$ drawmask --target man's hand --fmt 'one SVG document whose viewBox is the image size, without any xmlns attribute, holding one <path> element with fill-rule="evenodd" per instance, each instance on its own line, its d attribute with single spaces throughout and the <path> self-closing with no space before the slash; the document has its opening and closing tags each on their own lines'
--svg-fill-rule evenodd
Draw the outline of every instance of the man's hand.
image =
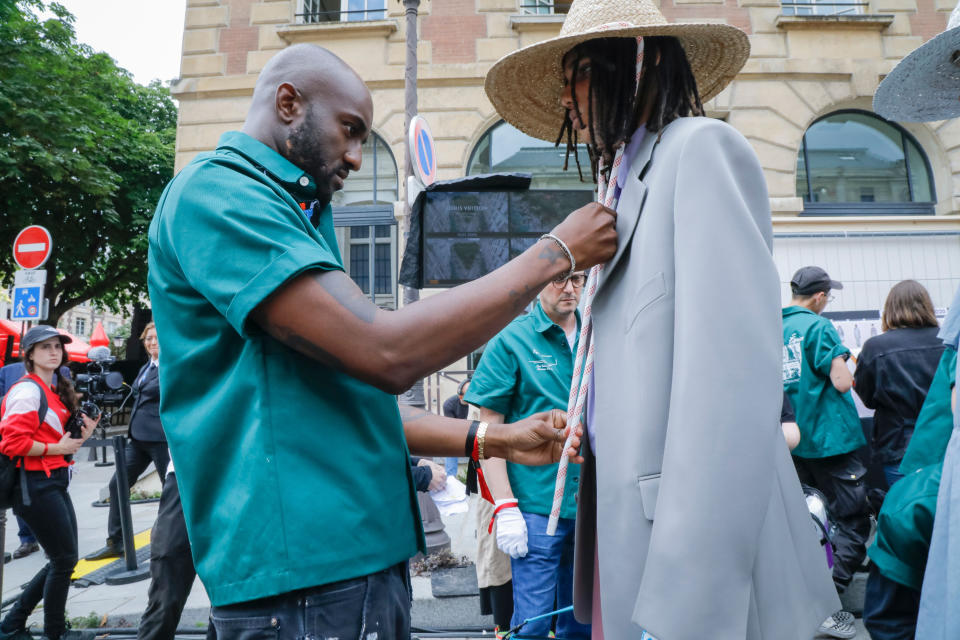
<svg viewBox="0 0 960 640">
<path fill-rule="evenodd" d="M 517 506 L 510 506 L 496 511 L 496 538 L 497 546 L 505 553 L 514 559 L 523 557 L 528 553 L 527 534 L 526 525 L 522 515 Z M 496 500 L 496 508 L 505 503 L 516 504 L 516 499 Z"/>
<path fill-rule="evenodd" d="M 516 463 L 534 466 L 554 463 L 559 461 L 562 455 L 571 457 L 571 462 L 582 463 L 583 459 L 577 454 L 583 429 L 578 427 L 569 448 L 565 452 L 563 446 L 569 431 L 566 425 L 566 415 L 564 411 L 555 409 L 548 412 L 537 413 L 515 423 L 503 425 L 490 425 L 486 438 L 485 457 L 501 457 Z"/>
<path fill-rule="evenodd" d="M 426 466 L 430 468 L 432 477 L 428 487 L 429 492 L 439 490 L 445 487 L 447 475 L 444 467 L 426 458 L 421 458 L 419 461 L 417 466 Z"/>
<path fill-rule="evenodd" d="M 553 229 L 552 233 L 565 242 L 575 257 L 577 269 L 587 269 L 596 264 L 607 262 L 613 257 L 617 249 L 616 212 L 596 202 L 592 202 L 569 214 L 566 219 Z"/>
</svg>

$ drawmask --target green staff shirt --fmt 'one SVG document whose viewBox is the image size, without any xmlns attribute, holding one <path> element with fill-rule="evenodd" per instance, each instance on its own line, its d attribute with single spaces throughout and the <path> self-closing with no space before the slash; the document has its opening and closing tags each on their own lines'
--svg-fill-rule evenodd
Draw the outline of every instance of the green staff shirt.
<svg viewBox="0 0 960 640">
<path fill-rule="evenodd" d="M 866 444 L 851 392 L 839 393 L 830 381 L 830 371 L 834 358 L 849 353 L 830 321 L 801 306 L 791 306 L 783 309 L 783 378 L 784 388 L 794 409 L 801 436 L 800 442 L 792 455 L 806 458 L 821 458 L 850 452 Z"/>
<path fill-rule="evenodd" d="M 267 146 L 240 132 L 227 132 L 213 153 L 201 154 L 166 186 L 149 230 L 149 285 L 153 314 L 162 348 L 160 375 L 161 415 L 173 457 L 196 568 L 214 605 L 221 606 L 365 575 L 390 567 L 425 549 L 405 438 L 395 397 L 305 356 L 273 339 L 248 319 L 250 312 L 288 280 L 308 270 L 343 270 L 328 206 L 322 213 L 317 231 L 297 204 L 317 197 L 313 179 Z"/>
<path fill-rule="evenodd" d="M 571 349 L 564 331 L 549 318 L 538 301 L 532 313 L 517 318 L 488 343 L 465 396 L 465 402 L 503 414 L 508 424 L 536 413 L 556 408 L 566 410 L 570 389 L 576 345 Z M 548 516 L 551 510 L 558 464 L 530 466 L 507 462 L 508 477 L 521 511 Z M 568 468 L 560 517 L 573 519 L 576 514 L 576 496 L 581 466 L 571 463 Z M 579 334 L 579 314 L 577 320 Z"/>
</svg>

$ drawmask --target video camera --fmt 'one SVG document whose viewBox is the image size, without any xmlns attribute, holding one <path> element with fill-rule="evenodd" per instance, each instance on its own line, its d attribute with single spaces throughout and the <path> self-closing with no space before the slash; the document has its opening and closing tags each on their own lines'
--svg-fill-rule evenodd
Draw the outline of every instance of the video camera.
<svg viewBox="0 0 960 640">
<path fill-rule="evenodd" d="M 91 348 L 87 355 L 90 360 L 85 373 L 80 373 L 75 376 L 74 385 L 77 392 L 83 394 L 81 405 L 66 427 L 73 437 L 79 438 L 82 424 L 81 413 L 95 420 L 102 415 L 104 407 L 120 405 L 124 398 L 122 373 L 108 370 L 115 360 L 107 347 L 99 346 Z M 103 417 L 109 420 L 109 414 Z"/>
</svg>

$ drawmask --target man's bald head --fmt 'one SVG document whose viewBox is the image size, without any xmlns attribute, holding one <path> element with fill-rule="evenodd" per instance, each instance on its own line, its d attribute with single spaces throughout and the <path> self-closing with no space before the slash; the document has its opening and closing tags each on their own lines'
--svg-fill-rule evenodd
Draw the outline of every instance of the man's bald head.
<svg viewBox="0 0 960 640">
<path fill-rule="evenodd" d="M 259 76 L 243 131 L 272 148 L 313 177 L 317 183 L 318 197 L 324 205 L 341 186 L 348 173 L 360 169 L 361 158 L 359 146 L 365 141 L 372 123 L 372 100 L 369 90 L 353 69 L 333 53 L 316 45 L 298 44 L 281 51 L 269 61 Z"/>
</svg>

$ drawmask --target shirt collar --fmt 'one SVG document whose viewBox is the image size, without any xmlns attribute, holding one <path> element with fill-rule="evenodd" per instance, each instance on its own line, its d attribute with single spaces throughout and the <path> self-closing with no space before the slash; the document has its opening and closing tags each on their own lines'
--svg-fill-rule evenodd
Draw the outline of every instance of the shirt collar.
<svg viewBox="0 0 960 640">
<path fill-rule="evenodd" d="M 309 202 L 317 198 L 317 186 L 313 178 L 281 155 L 263 143 L 240 131 L 230 131 L 223 134 L 218 141 L 218 149 L 229 149 L 241 155 L 261 170 L 272 179 L 280 184 L 299 202 Z"/>
<path fill-rule="evenodd" d="M 532 313 L 534 320 L 534 329 L 540 333 L 544 333 L 554 327 L 563 331 L 563 329 L 550 318 L 543 309 L 538 298 L 535 307 Z M 580 321 L 579 308 L 575 312 L 577 320 L 577 330 L 579 333 Z"/>
<path fill-rule="evenodd" d="M 627 178 L 629 171 L 625 170 L 631 166 L 636 156 L 645 137 L 647 131 L 645 126 L 641 125 L 633 134 L 630 142 L 624 150 L 621 167 L 621 171 L 618 172 L 617 181 L 618 186 L 622 189 L 625 187 Z"/>
</svg>

